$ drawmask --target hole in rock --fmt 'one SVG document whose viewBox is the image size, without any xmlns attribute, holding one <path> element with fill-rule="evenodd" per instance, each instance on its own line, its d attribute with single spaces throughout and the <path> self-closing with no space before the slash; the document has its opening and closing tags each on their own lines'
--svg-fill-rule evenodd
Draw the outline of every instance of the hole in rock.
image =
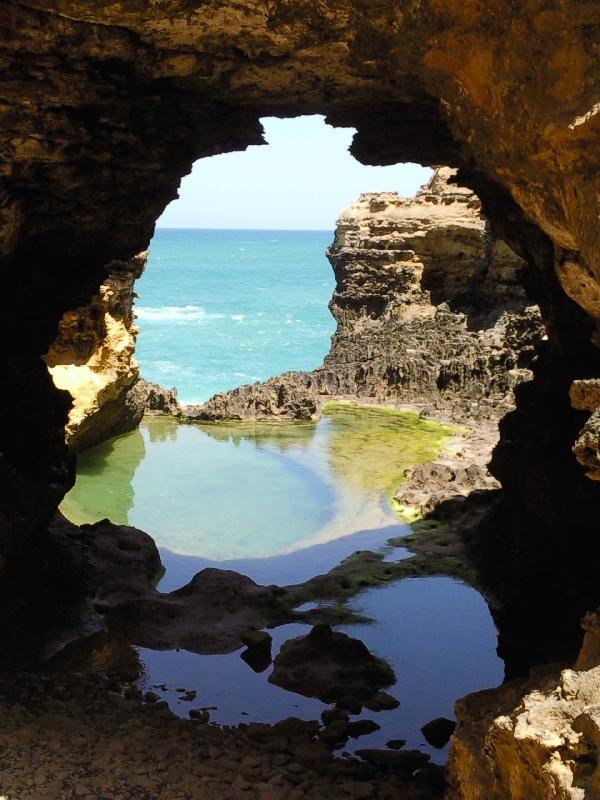
<svg viewBox="0 0 600 800">
<path fill-rule="evenodd" d="M 401 703 L 396 709 L 362 711 L 362 718 L 376 720 L 379 729 L 345 746 L 384 746 L 387 740 L 402 738 L 440 762 L 447 751 L 432 749 L 419 731 L 431 718 L 452 716 L 453 702 L 465 693 L 500 683 L 503 665 L 495 654 L 496 632 L 486 605 L 475 589 L 450 577 L 406 577 L 401 566 L 411 556 L 405 548 L 388 544 L 411 531 L 392 507 L 392 497 L 406 470 L 435 457 L 452 432 L 447 426 L 421 418 L 417 412 L 338 402 L 324 405 L 320 418 L 301 421 L 180 421 L 170 416 L 145 416 L 138 428 L 79 452 L 76 483 L 60 508 L 73 523 L 90 523 L 107 517 L 115 524 L 139 527 L 155 538 L 166 572 L 158 587 L 162 598 L 184 586 L 204 568 L 231 569 L 261 584 L 291 587 L 289 615 L 249 627 L 270 627 L 274 659 L 288 640 L 309 633 L 312 623 L 328 621 L 338 630 L 362 640 L 373 654 L 391 666 L 396 679 L 388 689 Z M 288 120 L 264 119 L 268 146 L 202 160 L 182 183 L 179 200 L 169 206 L 159 221 L 144 272 L 135 283 L 136 357 L 145 380 L 177 387 L 179 402 L 198 406 L 216 394 L 293 370 L 313 371 L 325 358 L 336 323 L 327 308 L 336 284 L 325 254 L 334 239 L 335 218 L 363 192 L 396 192 L 410 197 L 432 173 L 414 164 L 383 168 L 361 166 L 346 153 L 353 131 L 326 127 L 321 117 Z M 213 722 L 274 721 L 290 715 L 313 720 L 328 706 L 314 697 L 273 685 L 270 658 L 256 660 L 257 670 L 250 668 L 239 640 L 156 644 L 139 631 L 128 639 L 134 650 L 88 643 L 68 649 L 55 660 L 59 669 L 99 669 L 121 673 L 134 662 L 136 685 L 163 698 L 176 714 L 187 717 L 191 707 L 217 707 L 209 713 Z M 109 386 L 96 352 L 74 359 L 66 347 L 50 361 L 55 381 L 83 402 L 78 425 Z M 385 300 L 369 295 L 372 274 L 357 279 L 364 292 L 365 325 L 384 314 Z M 103 332 L 125 345 L 118 352 L 130 359 L 135 339 L 106 314 Z M 336 568 L 341 570 L 327 589 L 311 591 L 311 580 Z M 340 297 L 337 312 L 338 329 L 349 311 Z M 198 695 L 192 706 L 177 690 L 178 686 Z M 164 617 L 177 625 L 179 617 L 168 608 Z M 437 383 L 451 385 L 452 376 L 441 376 Z M 284 403 L 286 389 L 274 394 Z M 126 539 L 119 547 L 132 550 Z"/>
</svg>

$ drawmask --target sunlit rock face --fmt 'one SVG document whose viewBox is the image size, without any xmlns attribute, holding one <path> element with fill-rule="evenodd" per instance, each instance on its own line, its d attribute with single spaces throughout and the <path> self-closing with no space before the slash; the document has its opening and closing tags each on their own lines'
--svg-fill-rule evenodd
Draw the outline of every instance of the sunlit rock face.
<svg viewBox="0 0 600 800">
<path fill-rule="evenodd" d="M 597 614 L 589 613 L 583 621 L 585 635 L 583 646 L 576 662 L 567 668 L 563 665 L 554 665 L 536 670 L 528 679 L 516 680 L 499 687 L 470 695 L 456 703 L 457 726 L 450 758 L 451 784 L 447 800 L 537 800 L 593 800 L 600 795 L 600 721 L 598 701 L 600 696 L 600 622 Z"/>
<path fill-rule="evenodd" d="M 57 388 L 68 391 L 73 399 L 66 431 L 67 442 L 73 450 L 78 451 L 137 426 L 144 412 L 144 402 L 139 392 L 133 391 L 139 379 L 139 369 L 133 357 L 137 332 L 133 317 L 134 283 L 144 269 L 147 257 L 144 253 L 126 262 L 112 262 L 108 275 L 97 293 L 87 305 L 65 313 L 60 321 L 58 337 L 53 343 L 45 359 Z"/>
<path fill-rule="evenodd" d="M 327 253 L 337 281 L 329 307 L 338 325 L 323 365 L 309 373 L 292 372 L 215 396 L 202 406 L 187 409 L 190 416 L 209 420 L 255 418 L 311 419 L 318 415 L 322 403 L 333 397 L 416 403 L 431 413 L 442 413 L 457 419 L 496 419 L 513 407 L 513 388 L 530 377 L 537 342 L 546 337 L 537 306 L 532 305 L 524 289 L 528 264 L 493 235 L 481 213 L 481 202 L 470 190 L 454 185 L 455 171 L 441 166 L 413 198 L 402 198 L 394 192 L 364 194 L 339 215 L 333 243 Z"/>
<path fill-rule="evenodd" d="M 493 230 L 531 264 L 529 291 L 541 309 L 550 338 L 530 381 L 517 388 L 517 409 L 505 418 L 491 468 L 503 484 L 505 501 L 493 563 L 522 634 L 514 651 L 532 635 L 555 642 L 558 650 L 574 643 L 573 618 L 597 602 L 599 481 L 589 480 L 588 443 L 584 444 L 584 467 L 571 451 L 590 413 L 572 408 L 569 393 L 573 381 L 599 378 L 600 258 L 600 102 L 600 9 L 596 3 L 550 0 L 467 2 L 463 0 L 336 0 L 285 2 L 171 0 L 106 4 L 92 0 L 7 0 L 2 7 L 0 137 L 1 372 L 5 387 L 0 404 L 0 572 L 18 545 L 41 533 L 74 476 L 64 437 L 71 398 L 55 387 L 43 361 L 67 311 L 87 305 L 105 279 L 108 263 L 128 260 L 147 247 L 155 221 L 196 158 L 261 143 L 260 116 L 325 112 L 332 123 L 358 128 L 352 151 L 364 163 L 382 164 L 408 160 L 459 167 L 459 180 L 478 194 Z"/>
<path fill-rule="evenodd" d="M 73 400 L 64 434 L 71 452 L 80 452 L 119 434 L 132 430 L 139 424 L 144 413 L 180 413 L 175 389 L 168 389 L 141 379 L 134 353 L 138 330 L 134 323 L 135 281 L 141 276 L 146 264 L 147 255 L 144 251 L 126 262 L 110 262 L 107 273 L 98 291 L 87 304 L 66 312 L 60 322 L 58 335 L 44 358 L 56 387 L 69 393 Z"/>
</svg>

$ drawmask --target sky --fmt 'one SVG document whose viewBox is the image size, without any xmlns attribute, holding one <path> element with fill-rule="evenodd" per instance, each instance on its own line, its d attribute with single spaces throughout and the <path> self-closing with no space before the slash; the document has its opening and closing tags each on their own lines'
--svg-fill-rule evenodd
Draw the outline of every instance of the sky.
<svg viewBox="0 0 600 800">
<path fill-rule="evenodd" d="M 191 173 L 183 179 L 179 192 L 179 199 L 170 203 L 157 222 L 158 227 L 183 228 L 220 228 L 333 230 L 339 213 L 365 191 L 396 191 L 403 196 L 411 196 L 429 177 L 432 171 L 415 164 L 401 164 L 389 167 L 363 166 L 348 153 L 354 131 L 350 128 L 333 128 L 325 124 L 322 115 L 289 119 L 267 118 L 262 119 L 268 146 L 250 146 L 246 151 L 224 154 L 199 160 L 195 163 Z"/>
</svg>

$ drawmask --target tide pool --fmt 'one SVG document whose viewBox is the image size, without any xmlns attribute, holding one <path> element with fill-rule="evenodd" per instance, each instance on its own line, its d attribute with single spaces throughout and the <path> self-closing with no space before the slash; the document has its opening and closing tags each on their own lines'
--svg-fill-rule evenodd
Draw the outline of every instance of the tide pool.
<svg viewBox="0 0 600 800">
<path fill-rule="evenodd" d="M 116 523 L 134 525 L 151 534 L 159 546 L 168 553 L 189 559 L 190 570 L 195 559 L 214 562 L 271 558 L 299 551 L 364 531 L 403 527 L 388 503 L 406 468 L 434 457 L 451 430 L 441 425 L 420 419 L 416 413 L 331 403 L 318 423 L 302 424 L 236 423 L 224 424 L 181 424 L 170 418 L 146 417 L 139 429 L 84 452 L 79 458 L 76 484 L 60 506 L 64 514 L 75 523 L 92 522 L 105 517 Z"/>
<path fill-rule="evenodd" d="M 166 593 L 184 584 L 207 565 L 238 571 L 263 584 L 290 585 L 328 571 L 357 549 L 377 550 L 389 560 L 411 557 L 406 549 L 389 546 L 388 539 L 408 532 L 389 502 L 407 467 L 432 459 L 451 432 L 447 427 L 419 418 L 417 414 L 376 407 L 330 404 L 317 424 L 232 423 L 228 424 L 181 424 L 170 418 L 146 417 L 140 429 L 84 453 L 80 458 L 76 485 L 62 503 L 62 512 L 75 522 L 91 522 L 106 515 L 116 523 L 136 525 L 154 536 L 167 571 L 158 588 Z M 496 654 L 496 630 L 485 601 L 476 590 L 453 579 L 439 576 L 406 579 L 362 591 L 347 604 L 369 622 L 343 625 L 340 629 L 364 642 L 372 652 L 390 662 L 397 679 L 389 691 L 401 702 L 397 709 L 378 712 L 363 711 L 360 717 L 375 720 L 380 728 L 372 734 L 348 742 L 344 748 L 383 747 L 389 739 L 407 739 L 407 747 L 422 749 L 438 762 L 446 760 L 447 747 L 437 750 L 426 743 L 419 728 L 437 716 L 453 717 L 453 702 L 463 694 L 499 684 L 504 666 Z M 158 693 L 175 714 L 186 718 L 191 707 L 208 706 L 213 723 L 234 724 L 250 721 L 275 722 L 290 715 L 316 720 L 327 705 L 268 683 L 272 665 L 257 674 L 240 656 L 244 648 L 228 654 L 202 655 L 184 650 L 155 650 L 116 642 L 105 648 L 102 636 L 72 663 L 75 669 L 97 668 L 106 657 L 114 670 L 115 651 L 140 688 Z M 271 628 L 274 657 L 287 639 L 306 634 L 311 628 L 301 622 Z M 198 694 L 194 706 L 183 699 L 181 686 Z"/>
</svg>

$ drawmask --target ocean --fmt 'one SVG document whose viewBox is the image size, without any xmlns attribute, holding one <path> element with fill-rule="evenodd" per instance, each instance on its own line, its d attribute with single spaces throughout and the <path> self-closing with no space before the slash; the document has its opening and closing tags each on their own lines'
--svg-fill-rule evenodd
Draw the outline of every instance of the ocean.
<svg viewBox="0 0 600 800">
<path fill-rule="evenodd" d="M 327 307 L 334 287 L 333 273 L 325 254 L 334 234 L 326 231 L 157 229 L 151 244 L 148 266 L 136 285 L 137 299 L 135 309 L 139 330 L 136 354 L 143 378 L 169 387 L 176 386 L 182 403 L 199 403 L 209 399 L 213 394 L 267 378 L 288 370 L 309 370 L 319 366 L 328 350 L 335 323 Z"/>
</svg>

